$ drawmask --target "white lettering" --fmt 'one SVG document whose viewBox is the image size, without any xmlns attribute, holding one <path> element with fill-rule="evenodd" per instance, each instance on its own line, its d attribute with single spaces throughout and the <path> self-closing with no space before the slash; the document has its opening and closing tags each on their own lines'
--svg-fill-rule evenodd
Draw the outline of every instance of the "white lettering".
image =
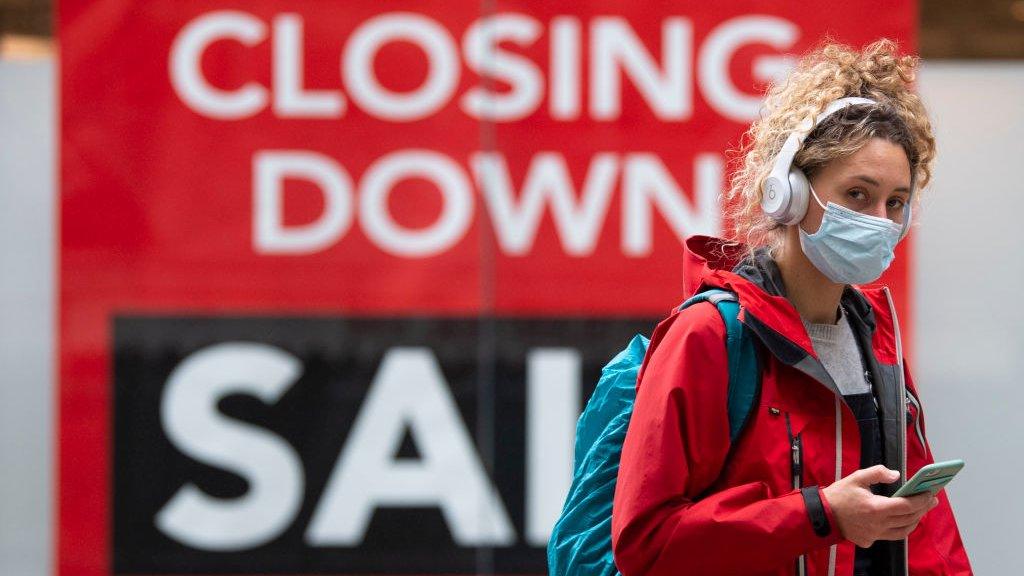
<svg viewBox="0 0 1024 576">
<path fill-rule="evenodd" d="M 779 50 L 785 50 L 793 46 L 799 35 L 799 28 L 790 21 L 771 16 L 744 16 L 732 19 L 718 26 L 704 42 L 699 59 L 699 80 L 703 94 L 710 104 L 720 113 L 737 122 L 745 123 L 757 119 L 762 102 L 760 95 L 742 93 L 733 83 L 730 76 L 730 60 L 741 46 L 756 43 L 763 43 Z M 793 58 L 782 56 L 758 58 L 754 64 L 754 73 L 758 80 L 781 79 L 793 65 Z"/>
<path fill-rule="evenodd" d="M 365 233 L 384 250 L 395 255 L 410 257 L 428 257 L 445 251 L 462 239 L 470 223 L 474 204 L 470 183 L 461 167 L 446 156 L 429 150 L 408 150 L 390 154 L 378 160 L 368 168 L 360 182 L 360 220 Z M 442 196 L 442 211 L 436 222 L 422 230 L 410 230 L 403 227 L 391 218 L 387 202 L 391 191 L 397 182 L 410 177 L 420 177 L 434 182 Z"/>
<path fill-rule="evenodd" d="M 540 23 L 530 17 L 514 14 L 505 14 L 481 19 L 470 26 L 463 39 L 463 51 L 468 66 L 480 75 L 482 80 L 493 79 L 507 81 L 512 87 L 511 91 L 501 94 L 487 88 L 476 86 L 467 91 L 461 101 L 462 110 L 474 118 L 499 121 L 509 121 L 521 119 L 536 110 L 542 96 L 544 83 L 543 74 L 536 65 L 526 58 L 514 55 L 500 49 L 500 42 L 514 42 L 523 46 L 531 45 L 542 32 Z"/>
<path fill-rule="evenodd" d="M 221 120 L 234 120 L 251 117 L 265 108 L 268 99 L 267 90 L 256 82 L 250 82 L 230 92 L 216 88 L 206 81 L 201 69 L 202 56 L 208 46 L 214 42 L 225 39 L 235 40 L 246 46 L 252 46 L 264 41 L 267 30 L 263 22 L 245 12 L 224 10 L 212 12 L 193 20 L 181 30 L 171 46 L 169 72 L 171 83 L 178 97 L 193 110 L 208 117 Z"/>
<path fill-rule="evenodd" d="M 303 42 L 303 25 L 301 17 L 296 14 L 284 14 L 274 18 L 273 63 L 274 112 L 283 117 L 336 118 L 342 115 L 344 103 L 340 94 L 336 91 L 316 90 L 307 90 L 303 88 L 304 65 Z"/>
<path fill-rule="evenodd" d="M 573 468 L 575 426 L 580 413 L 580 386 L 583 361 L 578 350 L 565 348 L 544 348 L 531 351 L 527 357 L 527 408 L 526 523 L 526 541 L 533 546 L 545 546 L 550 538 L 551 531 L 560 514 L 572 480 Z"/>
<path fill-rule="evenodd" d="M 660 72 L 655 62 L 626 20 L 620 17 L 598 17 L 592 22 L 591 69 L 591 112 L 597 120 L 614 120 L 620 117 L 621 109 L 620 68 L 630 77 L 657 117 L 663 120 L 684 120 L 692 114 L 692 91 L 689 81 L 691 75 L 692 25 L 688 19 L 677 17 L 668 18 L 663 22 L 661 54 L 665 65 Z"/>
<path fill-rule="evenodd" d="M 692 206 L 687 204 L 685 195 L 659 157 L 648 153 L 629 154 L 625 159 L 623 193 L 623 226 L 622 249 L 627 256 L 642 257 L 650 254 L 652 247 L 653 222 L 652 217 L 653 207 L 657 206 L 680 242 L 692 234 L 719 235 L 721 227 L 721 214 L 717 198 L 722 189 L 724 165 L 720 157 L 713 154 L 699 154 L 694 161 L 696 194 Z"/>
<path fill-rule="evenodd" d="M 574 120 L 580 116 L 580 84 L 582 83 L 580 58 L 581 24 L 578 18 L 567 16 L 558 16 L 551 21 L 550 60 L 550 115 L 557 120 Z"/>
<path fill-rule="evenodd" d="M 507 546 L 515 542 L 515 532 L 499 495 L 484 471 L 436 360 L 431 351 L 424 348 L 394 348 L 387 352 L 326 487 L 321 503 L 313 515 L 305 540 L 312 546 L 355 546 L 361 544 L 375 508 L 387 506 L 401 507 L 435 505 L 439 507 L 452 532 L 453 540 L 459 546 Z M 422 458 L 413 462 L 394 458 L 407 428 L 415 441 Z"/>
<path fill-rule="evenodd" d="M 408 122 L 429 116 L 444 107 L 451 97 L 458 84 L 460 68 L 454 39 L 444 28 L 429 18 L 413 13 L 392 13 L 375 17 L 363 23 L 349 39 L 344 52 L 342 74 L 351 97 L 365 112 L 386 120 Z M 408 93 L 401 94 L 388 90 L 377 81 L 373 67 L 376 54 L 383 45 L 397 41 L 407 41 L 420 47 L 428 58 L 428 76 L 421 86 Z"/>
<path fill-rule="evenodd" d="M 557 153 L 549 152 L 536 154 L 531 162 L 517 205 L 503 155 L 492 153 L 479 153 L 470 158 L 478 186 L 484 196 L 502 248 L 511 255 L 524 255 L 530 251 L 544 211 L 544 205 L 550 202 L 557 231 L 566 253 L 576 256 L 586 256 L 593 252 L 603 223 L 614 187 L 617 166 L 616 155 L 609 153 L 598 154 L 593 157 L 583 188 L 582 197 L 578 203 L 564 157 Z"/>
<path fill-rule="evenodd" d="M 272 405 L 294 384 L 301 372 L 301 361 L 281 350 L 264 344 L 233 342 L 210 346 L 187 357 L 169 376 L 161 403 L 161 421 L 167 437 L 181 452 L 206 464 L 228 470 L 243 477 L 250 488 L 244 496 L 228 500 L 210 497 L 193 484 L 183 486 L 155 516 L 155 526 L 170 538 L 193 548 L 212 551 L 234 551 L 252 548 L 270 541 L 287 529 L 300 509 L 304 486 L 303 469 L 299 457 L 286 441 L 264 429 L 224 417 L 217 409 L 218 400 L 232 394 L 248 394 Z"/>
<path fill-rule="evenodd" d="M 309 254 L 325 249 L 345 234 L 351 225 L 353 217 L 351 180 L 343 168 L 330 158 L 314 152 L 288 151 L 260 151 L 254 155 L 253 164 L 254 196 L 254 249 L 257 253 L 274 254 Z M 288 178 L 299 178 L 315 183 L 323 195 L 325 207 L 319 219 L 306 225 L 286 227 L 284 223 L 284 180 Z"/>
</svg>

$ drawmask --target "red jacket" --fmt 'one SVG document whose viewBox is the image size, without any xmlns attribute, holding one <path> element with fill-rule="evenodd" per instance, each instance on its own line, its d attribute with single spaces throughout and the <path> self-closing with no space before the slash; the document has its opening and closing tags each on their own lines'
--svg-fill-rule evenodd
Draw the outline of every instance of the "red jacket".
<svg viewBox="0 0 1024 576">
<path fill-rule="evenodd" d="M 777 266 L 764 251 L 735 270 L 739 248 L 723 259 L 712 256 L 711 249 L 719 240 L 695 235 L 686 242 L 686 295 L 713 286 L 735 291 L 741 304 L 740 320 L 753 336 L 760 357 L 762 380 L 759 398 L 735 446 L 730 446 L 727 401 L 728 374 L 724 325 L 714 305 L 700 304 L 672 314 L 657 326 L 638 378 L 636 402 L 623 447 L 615 494 L 612 524 L 614 559 L 623 576 L 744 574 L 749 575 L 851 575 L 856 545 L 842 538 L 821 488 L 857 470 L 860 464 L 860 434 L 857 421 L 815 353 L 797 311 L 786 298 Z M 896 352 L 899 345 L 887 288 L 846 288 L 841 301 L 862 348 L 870 349 L 870 371 L 881 414 L 885 465 L 909 476 L 934 459 L 926 441 L 924 419 L 912 377 Z M 915 576 L 972 574 L 945 490 L 939 492 L 939 505 L 927 513 L 909 539 L 887 543 L 894 574 L 905 576 L 907 572 Z M 800 436 L 801 467 L 794 477 L 792 437 Z"/>
</svg>

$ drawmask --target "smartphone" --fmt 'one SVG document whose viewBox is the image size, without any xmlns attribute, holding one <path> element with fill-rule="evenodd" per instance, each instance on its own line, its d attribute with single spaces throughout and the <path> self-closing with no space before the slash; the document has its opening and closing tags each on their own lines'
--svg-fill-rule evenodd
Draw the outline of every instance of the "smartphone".
<svg viewBox="0 0 1024 576">
<path fill-rule="evenodd" d="M 929 464 L 923 467 L 906 483 L 894 493 L 892 497 L 901 497 L 910 496 L 928 491 L 934 494 L 951 481 L 954 476 L 964 467 L 964 461 L 959 459 Z"/>
</svg>

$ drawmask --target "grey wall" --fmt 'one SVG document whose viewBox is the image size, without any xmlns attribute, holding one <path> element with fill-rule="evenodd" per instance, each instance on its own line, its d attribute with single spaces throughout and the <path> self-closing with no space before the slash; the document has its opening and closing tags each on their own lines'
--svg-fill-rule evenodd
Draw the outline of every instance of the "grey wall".
<svg viewBox="0 0 1024 576">
<path fill-rule="evenodd" d="M 916 356 L 912 361 L 928 421 L 928 433 L 937 459 L 962 458 L 968 462 L 964 472 L 948 489 L 969 554 L 979 575 L 1024 573 L 1024 556 L 1012 553 L 1018 538 L 1017 519 L 1024 515 L 1024 504 L 1012 489 L 1024 466 L 1015 456 L 1024 452 L 1024 424 L 1015 416 L 1024 394 L 1015 384 L 1022 367 L 1024 313 L 1014 298 L 1024 279 L 1024 260 L 1017 251 L 1018 220 L 1024 209 L 1015 173 L 1024 161 L 1024 64 L 927 63 L 920 84 L 938 134 L 939 158 L 934 184 L 927 190 L 916 233 Z M 54 67 L 51 61 L 0 62 L 0 250 L 0 367 L 0 533 L 0 573 L 29 576 L 49 574 L 52 566 L 54 418 L 54 378 L 55 150 Z"/>
<path fill-rule="evenodd" d="M 54 344 L 55 154 L 54 65 L 49 61 L 13 62 L 0 60 L 0 257 L 0 455 L 0 574 L 34 576 L 48 573 L 51 565 L 51 514 L 54 508 L 51 458 L 54 453 Z"/>
<path fill-rule="evenodd" d="M 978 574 L 1024 574 L 1024 556 L 1016 550 L 1021 532 L 1017 524 L 1024 515 L 1024 503 L 1013 488 L 1024 473 L 1024 427 L 1020 414 L 1024 394 L 1019 377 L 1024 366 L 1024 311 L 1016 298 L 1024 284 L 1024 259 L 1020 252 L 1024 202 L 1019 177 L 1024 160 L 1024 63 L 935 63 L 926 66 L 920 87 L 936 129 L 939 153 L 934 185 L 922 197 L 923 207 L 916 247 L 916 373 L 936 459 L 962 458 L 967 463 L 962 474 L 947 488 L 973 565 Z"/>
</svg>

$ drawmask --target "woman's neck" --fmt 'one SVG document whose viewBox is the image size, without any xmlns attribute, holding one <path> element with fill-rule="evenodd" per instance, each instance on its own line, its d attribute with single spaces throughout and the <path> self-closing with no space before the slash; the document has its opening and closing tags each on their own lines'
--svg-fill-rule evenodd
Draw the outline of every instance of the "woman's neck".
<svg viewBox="0 0 1024 576">
<path fill-rule="evenodd" d="M 817 269 L 807 258 L 800 247 L 798 234 L 792 234 L 795 230 L 795 226 L 790 228 L 776 261 L 781 273 L 788 298 L 798 312 L 807 322 L 821 324 L 836 324 L 839 314 L 839 304 L 845 285 L 834 283 Z"/>
</svg>

